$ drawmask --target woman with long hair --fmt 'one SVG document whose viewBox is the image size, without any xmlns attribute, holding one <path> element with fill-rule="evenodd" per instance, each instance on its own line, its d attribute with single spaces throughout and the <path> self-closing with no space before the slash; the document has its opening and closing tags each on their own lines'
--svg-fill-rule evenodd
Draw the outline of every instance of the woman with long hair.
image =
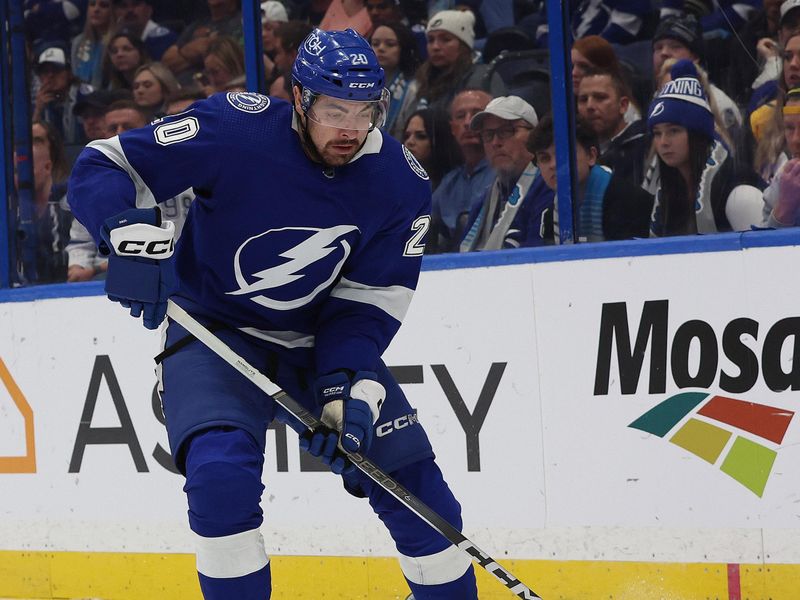
<svg viewBox="0 0 800 600">
<path fill-rule="evenodd" d="M 787 161 L 783 108 L 787 99 L 787 92 L 800 84 L 800 30 L 795 30 L 788 34 L 780 49 L 781 65 L 775 98 L 763 104 L 751 113 L 750 120 L 751 130 L 756 141 L 756 147 L 753 164 L 756 171 L 768 185 Z"/>
<path fill-rule="evenodd" d="M 505 85 L 496 73 L 487 85 L 484 81 L 487 65 L 475 64 L 474 44 L 475 36 L 475 16 L 471 11 L 445 10 L 433 15 L 426 28 L 428 58 L 418 69 L 416 75 L 418 87 L 415 108 L 435 107 L 442 110 L 446 110 L 456 93 L 465 88 L 488 89 L 494 98 L 505 94 Z"/>
<path fill-rule="evenodd" d="M 386 77 L 386 88 L 389 93 L 389 104 L 384 129 L 397 139 L 402 139 L 404 119 L 403 115 L 407 114 L 416 94 L 417 86 L 414 74 L 419 64 L 418 48 L 411 29 L 400 23 L 379 24 L 373 32 L 370 41 Z"/>
<path fill-rule="evenodd" d="M 103 60 L 105 49 L 111 37 L 113 30 L 113 13 L 112 0 L 89 0 L 85 23 L 83 32 L 76 36 L 72 43 L 71 56 L 71 63 L 73 74 L 81 80 L 95 88 L 99 88 L 102 84 L 103 74 Z"/>
<path fill-rule="evenodd" d="M 164 116 L 166 99 L 175 94 L 180 88 L 176 78 L 166 66 L 159 62 L 153 62 L 140 66 L 135 72 L 132 86 L 134 103 L 145 109 L 155 117 Z"/>
<path fill-rule="evenodd" d="M 403 143 L 428 173 L 433 191 L 437 188 L 443 176 L 457 164 L 459 157 L 457 147 L 450 131 L 449 123 L 444 113 L 435 109 L 429 108 L 418 110 L 411 114 L 404 124 Z"/>
<path fill-rule="evenodd" d="M 106 51 L 104 65 L 104 87 L 111 90 L 120 89 L 131 89 L 135 73 L 139 67 L 151 61 L 150 60 L 143 43 L 138 37 L 126 32 L 118 32 L 110 39 Z"/>
<path fill-rule="evenodd" d="M 800 184 L 800 86 L 789 89 L 785 94 L 785 101 L 781 107 L 783 130 L 784 145 L 788 158 L 777 171 L 769 186 L 764 192 L 763 225 L 767 227 L 782 228 L 800 225 L 800 194 L 797 189 Z"/>
<path fill-rule="evenodd" d="M 207 96 L 226 90 L 229 82 L 245 74 L 244 57 L 243 50 L 234 38 L 227 36 L 221 36 L 214 39 L 203 59 L 204 67 L 201 82 L 203 89 Z"/>
<path fill-rule="evenodd" d="M 651 237 L 746 230 L 761 220 L 762 199 L 755 174 L 740 170 L 729 150 L 715 131 L 714 117 L 695 65 L 689 60 L 680 60 L 672 67 L 670 80 L 661 90 L 649 109 L 648 124 L 657 158 L 656 168 L 647 175 L 643 187 L 656 197 L 651 222 Z"/>
</svg>

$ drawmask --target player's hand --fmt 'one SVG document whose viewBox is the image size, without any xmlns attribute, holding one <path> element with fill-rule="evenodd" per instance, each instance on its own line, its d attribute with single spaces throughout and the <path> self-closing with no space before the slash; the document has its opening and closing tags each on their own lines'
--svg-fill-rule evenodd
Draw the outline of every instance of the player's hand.
<svg viewBox="0 0 800 600">
<path fill-rule="evenodd" d="M 315 384 L 317 401 L 323 407 L 321 419 L 329 428 L 340 432 L 339 445 L 345 451 L 351 453 L 366 453 L 371 445 L 374 434 L 374 425 L 379 418 L 380 410 L 386 395 L 385 389 L 378 381 L 375 373 L 363 371 L 355 374 L 352 378 L 346 373 L 339 371 L 318 378 Z"/>
<path fill-rule="evenodd" d="M 756 47 L 758 56 L 763 60 L 774 58 L 779 56 L 779 46 L 774 40 L 768 37 L 766 37 L 758 40 Z"/>
<path fill-rule="evenodd" d="M 109 254 L 108 273 L 105 282 L 105 290 L 110 300 L 117 302 L 130 309 L 130 314 L 136 318 L 143 316 L 143 325 L 149 329 L 156 329 L 165 318 L 168 298 L 174 287 L 173 265 L 171 259 L 174 247 L 174 224 L 168 220 L 162 226 L 160 210 L 156 207 L 148 209 L 130 209 L 114 217 L 107 219 L 101 231 L 101 253 Z"/>
<path fill-rule="evenodd" d="M 301 449 L 320 459 L 323 462 L 330 467 L 331 471 L 336 474 L 349 474 L 355 467 L 338 448 L 338 442 L 339 432 L 324 426 L 316 430 L 303 433 L 299 439 L 299 444 Z"/>
</svg>

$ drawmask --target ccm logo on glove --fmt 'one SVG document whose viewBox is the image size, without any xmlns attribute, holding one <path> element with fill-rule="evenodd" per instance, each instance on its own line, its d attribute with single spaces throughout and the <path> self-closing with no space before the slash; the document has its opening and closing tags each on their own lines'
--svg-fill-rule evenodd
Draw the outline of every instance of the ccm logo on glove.
<svg viewBox="0 0 800 600">
<path fill-rule="evenodd" d="M 161 227 L 144 223 L 135 223 L 116 228 L 110 231 L 110 241 L 116 255 L 121 256 L 135 256 L 156 259 L 163 259 L 171 257 L 174 251 L 174 245 L 175 227 L 172 221 L 164 221 Z"/>
<path fill-rule="evenodd" d="M 332 396 L 337 396 L 345 394 L 345 386 L 333 386 L 324 389 L 320 392 L 323 400 L 323 402 L 327 399 Z"/>
</svg>

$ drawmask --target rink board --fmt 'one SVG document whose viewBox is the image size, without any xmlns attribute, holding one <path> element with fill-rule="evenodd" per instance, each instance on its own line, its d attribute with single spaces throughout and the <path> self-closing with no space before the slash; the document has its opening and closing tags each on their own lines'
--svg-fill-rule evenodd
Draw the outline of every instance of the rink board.
<svg viewBox="0 0 800 600">
<path fill-rule="evenodd" d="M 715 238 L 699 253 L 675 243 L 626 244 L 428 260 L 407 320 L 384 358 L 397 375 L 428 432 L 450 484 L 462 502 L 467 534 L 546 598 L 673 598 L 795 598 L 800 585 L 800 417 L 800 372 L 792 370 L 800 332 L 800 282 L 796 276 L 798 238 L 751 234 Z M 0 597 L 186 598 L 196 593 L 181 478 L 168 469 L 165 431 L 155 412 L 152 356 L 158 351 L 159 333 L 147 331 L 99 294 L 99 285 L 51 287 L 49 294 L 82 294 L 78 297 L 37 298 L 36 291 L 9 291 L 0 296 L 0 471 Z M 317 598 L 404 598 L 403 583 L 393 560 L 393 546 L 364 503 L 344 494 L 337 480 L 302 461 L 292 433 L 268 433 L 264 537 L 276 568 L 276 598 L 306 598 L 289 582 L 318 577 L 327 584 L 312 590 Z M 496 583 L 483 580 L 481 598 L 508 597 Z"/>
</svg>

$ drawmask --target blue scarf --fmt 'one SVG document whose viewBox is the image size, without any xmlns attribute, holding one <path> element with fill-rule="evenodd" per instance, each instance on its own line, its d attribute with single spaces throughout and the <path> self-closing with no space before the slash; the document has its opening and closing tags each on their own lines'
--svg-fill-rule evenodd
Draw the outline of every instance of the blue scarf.
<svg viewBox="0 0 800 600">
<path fill-rule="evenodd" d="M 586 184 L 583 199 L 579 211 L 578 233 L 579 239 L 592 242 L 605 240 L 603 228 L 603 212 L 605 192 L 611 180 L 612 172 L 603 166 L 596 165 L 591 168 Z"/>
</svg>

